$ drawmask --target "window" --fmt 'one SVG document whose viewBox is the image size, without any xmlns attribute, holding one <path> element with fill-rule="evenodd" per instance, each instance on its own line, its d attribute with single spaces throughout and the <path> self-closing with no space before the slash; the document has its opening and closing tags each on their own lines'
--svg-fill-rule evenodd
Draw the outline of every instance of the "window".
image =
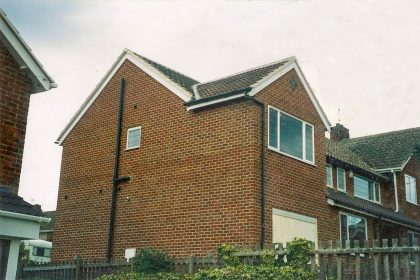
<svg viewBox="0 0 420 280">
<path fill-rule="evenodd" d="M 355 246 L 354 245 L 354 241 L 357 240 L 361 241 L 362 240 L 367 240 L 366 219 L 357 216 L 346 214 L 340 213 L 340 228 L 341 240 L 344 248 L 346 240 L 350 240 L 351 247 Z"/>
<path fill-rule="evenodd" d="M 354 195 L 358 197 L 376 202 L 380 202 L 380 188 L 379 184 L 363 178 L 358 176 L 354 176 Z"/>
<path fill-rule="evenodd" d="M 47 248 L 39 247 L 33 247 L 32 253 L 34 256 L 45 257 L 50 257 L 51 255 L 51 249 Z"/>
<path fill-rule="evenodd" d="M 417 204 L 417 198 L 416 183 L 416 179 L 406 174 L 405 177 L 405 185 L 406 197 L 406 201 L 415 204 Z"/>
<path fill-rule="evenodd" d="M 314 143 L 313 139 L 314 137 L 313 126 L 294 117 L 269 106 L 269 120 L 268 124 L 269 126 L 268 130 L 269 134 L 269 148 L 307 162 L 314 163 L 314 149 L 313 145 Z"/>
<path fill-rule="evenodd" d="M 127 141 L 126 150 L 133 149 L 140 147 L 141 131 L 141 127 L 132 127 L 134 128 L 129 128 L 127 131 Z"/>
<path fill-rule="evenodd" d="M 412 247 L 415 246 L 420 246 L 420 233 L 412 232 L 413 231 L 408 231 L 408 239 L 409 243 L 408 245 Z M 415 262 L 415 254 L 410 253 L 410 260 L 412 263 Z"/>
<path fill-rule="evenodd" d="M 326 167 L 326 178 L 327 186 L 332 188 L 333 186 L 333 181 L 332 170 L 332 166 L 327 164 Z"/>
<path fill-rule="evenodd" d="M 342 168 L 337 168 L 337 189 L 341 191 L 346 191 L 346 175 L 345 170 L 341 169 Z"/>
</svg>

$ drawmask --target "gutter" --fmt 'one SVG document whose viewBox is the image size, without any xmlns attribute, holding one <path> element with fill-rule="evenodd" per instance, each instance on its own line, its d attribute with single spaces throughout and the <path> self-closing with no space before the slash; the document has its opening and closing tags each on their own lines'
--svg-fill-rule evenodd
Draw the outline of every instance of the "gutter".
<svg viewBox="0 0 420 280">
<path fill-rule="evenodd" d="M 35 216 L 19 213 L 6 211 L 0 210 L 0 216 L 18 219 L 30 221 L 33 221 L 41 223 L 42 222 L 50 222 L 52 218 L 48 218 L 39 216 Z"/>
<path fill-rule="evenodd" d="M 260 168 L 260 206 L 261 210 L 260 223 L 260 248 L 263 249 L 265 242 L 265 184 L 265 104 L 260 101 L 250 96 L 246 93 L 244 97 L 247 100 L 252 100 L 255 104 L 259 106 L 261 113 L 261 145 Z"/>
<path fill-rule="evenodd" d="M 252 89 L 250 88 L 244 88 L 242 89 L 233 91 L 220 94 L 213 96 L 198 99 L 194 100 L 184 103 L 185 106 L 187 106 L 187 110 L 192 110 L 204 107 L 211 105 L 220 103 L 234 99 L 240 98 L 245 96 Z"/>
</svg>

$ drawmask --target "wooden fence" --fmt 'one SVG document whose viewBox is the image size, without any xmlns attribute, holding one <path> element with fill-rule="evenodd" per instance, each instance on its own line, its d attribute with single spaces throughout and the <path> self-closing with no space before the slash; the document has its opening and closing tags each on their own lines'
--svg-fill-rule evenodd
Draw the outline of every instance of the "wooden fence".
<svg viewBox="0 0 420 280">
<path fill-rule="evenodd" d="M 380 241 L 374 240 L 372 244 L 355 241 L 353 245 L 348 241 L 343 244 L 341 241 L 334 242 L 320 243 L 308 264 L 308 269 L 319 274 L 319 279 L 358 280 L 420 280 L 420 246 L 408 246 L 407 241 L 400 243 L 396 240 L 389 241 L 385 240 Z M 102 261 L 83 261 L 78 258 L 73 262 L 42 264 L 22 268 L 20 279 L 55 280 L 92 280 L 101 275 L 132 270 L 131 263 L 124 261 L 116 261 L 109 263 Z M 183 260 L 175 260 L 175 270 L 184 273 L 193 273 L 201 269 L 205 269 L 221 266 L 217 259 L 210 255 L 206 258 L 198 258 L 191 256 Z M 234 254 L 239 257 L 243 264 L 259 265 L 264 252 L 260 250 L 241 250 Z M 279 258 L 287 258 L 290 252 L 287 245 L 277 244 L 274 254 Z"/>
</svg>

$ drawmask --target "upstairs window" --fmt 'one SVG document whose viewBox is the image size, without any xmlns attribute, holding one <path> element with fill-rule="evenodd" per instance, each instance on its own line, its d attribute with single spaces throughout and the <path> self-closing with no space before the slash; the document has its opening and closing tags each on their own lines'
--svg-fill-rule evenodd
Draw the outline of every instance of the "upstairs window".
<svg viewBox="0 0 420 280">
<path fill-rule="evenodd" d="M 141 127 L 132 127 L 134 128 L 129 128 L 127 131 L 127 141 L 126 150 L 128 150 L 138 148 L 140 147 L 141 131 Z"/>
<path fill-rule="evenodd" d="M 332 166 L 328 164 L 326 166 L 326 180 L 327 186 L 333 188 L 333 181 Z"/>
<path fill-rule="evenodd" d="M 406 174 L 405 177 L 405 185 L 406 197 L 406 201 L 415 204 L 417 204 L 417 198 L 416 183 L 416 179 L 413 177 Z"/>
<path fill-rule="evenodd" d="M 340 226 L 341 240 L 344 248 L 346 240 L 350 240 L 351 247 L 355 246 L 354 245 L 354 241 L 357 240 L 362 241 L 367 239 L 366 219 L 353 215 L 345 214 L 340 212 Z"/>
<path fill-rule="evenodd" d="M 342 168 L 337 168 L 337 189 L 341 191 L 346 191 L 346 175 L 345 170 L 341 169 Z"/>
<path fill-rule="evenodd" d="M 269 140 L 269 148 L 276 151 L 307 162 L 312 163 L 314 162 L 314 133 L 312 125 L 294 117 L 270 106 L 269 107 L 269 120 L 268 124 Z"/>
<path fill-rule="evenodd" d="M 358 176 L 354 176 L 354 195 L 361 198 L 380 203 L 380 188 L 379 184 L 366 179 Z"/>
</svg>

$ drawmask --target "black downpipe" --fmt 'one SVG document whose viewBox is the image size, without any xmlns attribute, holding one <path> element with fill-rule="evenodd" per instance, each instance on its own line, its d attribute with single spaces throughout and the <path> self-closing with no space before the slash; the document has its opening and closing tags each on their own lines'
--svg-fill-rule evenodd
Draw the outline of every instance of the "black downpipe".
<svg viewBox="0 0 420 280">
<path fill-rule="evenodd" d="M 261 210 L 260 223 L 261 236 L 260 237 L 260 248 L 263 249 L 265 242 L 265 106 L 262 102 L 255 99 L 247 95 L 246 94 L 245 98 L 251 100 L 259 106 L 261 113 L 261 145 L 260 168 L 260 206 Z"/>
<path fill-rule="evenodd" d="M 107 257 L 108 263 L 111 259 L 112 252 L 114 232 L 116 199 L 117 191 L 118 184 L 122 181 L 119 178 L 119 168 L 120 148 L 120 144 L 122 128 L 122 121 L 124 104 L 125 82 L 124 78 L 121 78 L 120 83 L 119 104 L 118 115 L 117 128 L 116 139 L 115 154 L 114 167 L 113 180 L 111 201 L 111 205 L 109 221 L 109 229 L 108 240 L 107 253 Z"/>
</svg>

